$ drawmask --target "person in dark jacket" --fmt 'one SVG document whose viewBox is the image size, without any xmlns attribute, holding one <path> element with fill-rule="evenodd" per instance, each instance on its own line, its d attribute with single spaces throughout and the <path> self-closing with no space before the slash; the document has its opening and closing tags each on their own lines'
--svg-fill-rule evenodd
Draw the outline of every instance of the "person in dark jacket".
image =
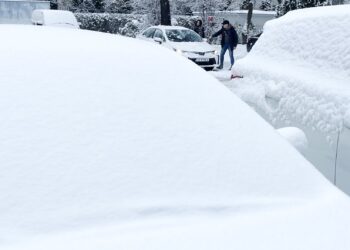
<svg viewBox="0 0 350 250">
<path fill-rule="evenodd" d="M 229 50 L 230 59 L 231 65 L 230 70 L 234 64 L 234 59 L 233 50 L 236 49 L 238 42 L 238 35 L 233 26 L 226 20 L 224 20 L 222 24 L 223 25 L 221 30 L 220 30 L 211 36 L 213 37 L 217 37 L 221 34 L 221 45 L 222 47 L 220 55 L 220 64 L 218 68 L 222 70 L 224 62 L 224 57 L 227 50 Z"/>
<path fill-rule="evenodd" d="M 194 31 L 199 34 L 202 38 L 205 38 L 205 34 L 203 25 L 202 20 L 197 20 L 195 23 Z"/>
</svg>

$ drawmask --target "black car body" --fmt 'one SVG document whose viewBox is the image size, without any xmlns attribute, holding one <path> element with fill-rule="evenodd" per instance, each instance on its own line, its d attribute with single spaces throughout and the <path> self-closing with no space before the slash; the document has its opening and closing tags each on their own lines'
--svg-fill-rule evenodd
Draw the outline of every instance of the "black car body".
<svg viewBox="0 0 350 250">
<path fill-rule="evenodd" d="M 247 42 L 247 50 L 249 53 L 256 42 L 262 34 L 261 32 L 260 34 L 250 37 Z"/>
</svg>

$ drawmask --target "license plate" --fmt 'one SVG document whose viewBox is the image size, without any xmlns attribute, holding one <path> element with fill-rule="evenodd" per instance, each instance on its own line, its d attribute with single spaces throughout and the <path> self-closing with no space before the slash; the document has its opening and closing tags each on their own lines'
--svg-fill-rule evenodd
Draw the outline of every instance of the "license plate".
<svg viewBox="0 0 350 250">
<path fill-rule="evenodd" d="M 196 62 L 209 62 L 209 58 L 198 58 L 197 57 Z"/>
</svg>

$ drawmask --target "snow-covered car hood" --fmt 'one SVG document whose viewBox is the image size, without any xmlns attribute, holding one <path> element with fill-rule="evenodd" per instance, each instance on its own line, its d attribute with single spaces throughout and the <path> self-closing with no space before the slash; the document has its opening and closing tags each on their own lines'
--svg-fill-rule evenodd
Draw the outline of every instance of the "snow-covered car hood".
<svg viewBox="0 0 350 250">
<path fill-rule="evenodd" d="M 291 249 L 324 250 L 348 250 L 350 245 L 350 200 L 332 185 L 265 121 L 213 77 L 187 59 L 162 46 L 124 37 L 90 31 L 29 26 L 0 25 L 0 68 L 0 249 L 22 250 L 71 249 L 77 250 L 124 249 L 248 249 L 271 250 Z"/>
<path fill-rule="evenodd" d="M 175 49 L 178 49 L 182 51 L 195 52 L 204 52 L 215 51 L 215 48 L 206 42 L 169 42 L 171 46 Z"/>
</svg>

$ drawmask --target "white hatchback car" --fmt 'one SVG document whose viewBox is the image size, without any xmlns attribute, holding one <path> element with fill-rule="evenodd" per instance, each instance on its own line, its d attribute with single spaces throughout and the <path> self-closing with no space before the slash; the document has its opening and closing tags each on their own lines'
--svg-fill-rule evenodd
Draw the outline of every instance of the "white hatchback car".
<svg viewBox="0 0 350 250">
<path fill-rule="evenodd" d="M 219 65 L 219 54 L 217 50 L 206 41 L 206 39 L 202 39 L 197 33 L 189 29 L 183 27 L 177 26 L 153 26 L 143 31 L 137 38 L 158 43 L 163 46 L 173 50 L 189 59 L 194 62 L 198 65 L 207 70 L 211 70 Z"/>
</svg>

